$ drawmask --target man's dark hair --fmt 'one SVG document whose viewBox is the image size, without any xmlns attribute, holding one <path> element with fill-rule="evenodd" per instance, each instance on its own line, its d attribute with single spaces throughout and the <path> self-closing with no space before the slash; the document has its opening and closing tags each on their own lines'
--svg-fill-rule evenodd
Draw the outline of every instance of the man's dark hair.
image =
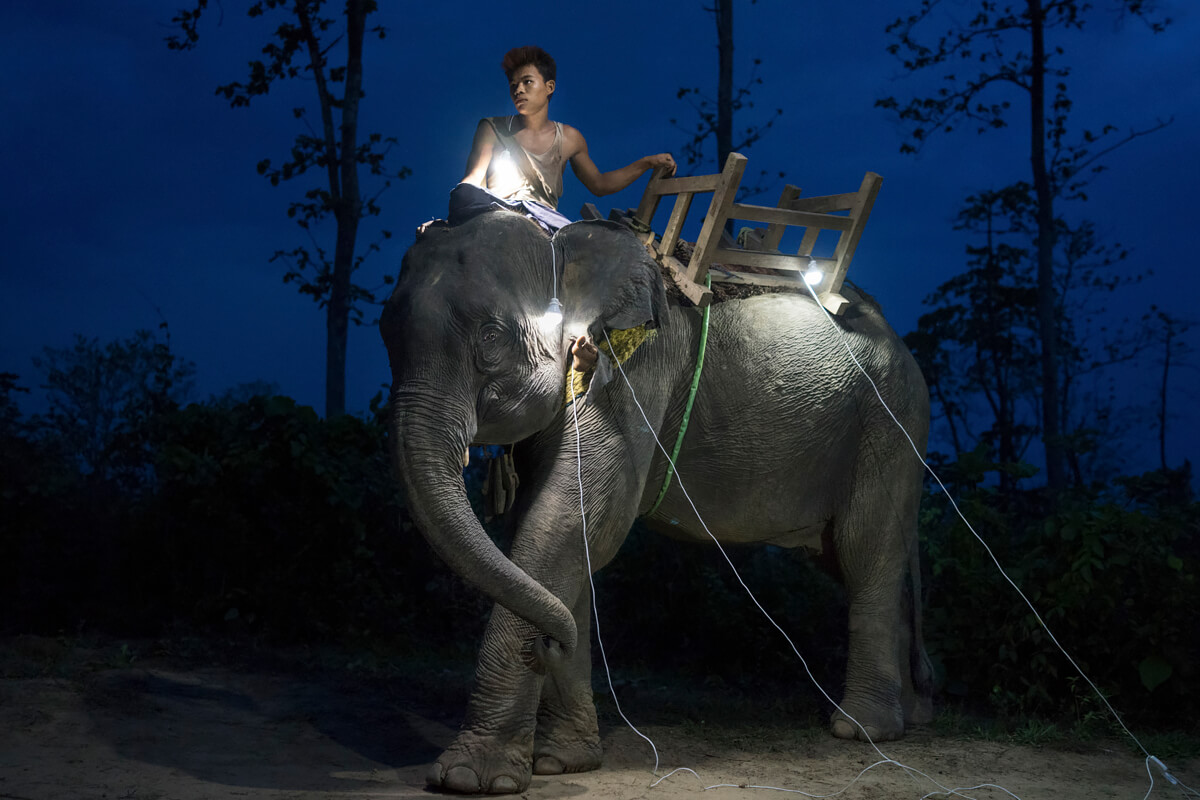
<svg viewBox="0 0 1200 800">
<path fill-rule="evenodd" d="M 501 65 L 507 78 L 511 80 L 513 74 L 518 68 L 531 65 L 538 69 L 544 81 L 556 80 L 556 65 L 554 59 L 542 48 L 535 46 L 524 46 L 511 49 L 504 57 Z"/>
</svg>

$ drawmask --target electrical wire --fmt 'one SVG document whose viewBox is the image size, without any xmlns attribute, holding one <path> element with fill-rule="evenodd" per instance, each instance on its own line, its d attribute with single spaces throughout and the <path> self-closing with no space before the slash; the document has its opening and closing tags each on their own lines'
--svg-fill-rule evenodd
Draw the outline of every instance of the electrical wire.
<svg viewBox="0 0 1200 800">
<path fill-rule="evenodd" d="M 1058 640 L 1030 600 L 1003 568 L 995 554 L 962 512 L 938 475 L 928 463 L 910 435 L 884 400 L 878 387 L 845 340 L 845 335 L 821 303 L 812 286 L 802 281 L 830 324 L 841 336 L 839 340 L 856 367 L 867 379 L 880 403 L 903 434 L 921 463 L 942 489 L 957 514 L 985 550 L 1005 580 L 1021 597 L 1054 644 L 1101 700 L 1124 731 L 1146 756 L 1145 765 L 1151 783 L 1145 798 L 1153 792 L 1155 782 L 1151 766 L 1156 766 L 1167 780 L 1187 794 L 1200 797 L 1196 792 L 1173 776 L 1162 761 L 1150 753 L 1128 727 L 1108 700 Z M 855 724 L 882 760 L 864 769 L 844 788 L 830 795 L 816 795 L 797 790 L 776 787 L 744 785 L 744 788 L 768 789 L 794 793 L 816 798 L 833 797 L 849 788 L 871 769 L 884 764 L 894 764 L 911 777 L 915 774 L 927 779 L 941 790 L 926 794 L 922 799 L 939 795 L 969 797 L 961 792 L 985 788 L 997 789 L 1018 800 L 1018 796 L 999 785 L 987 784 L 952 789 L 943 785 L 925 773 L 888 757 L 878 746 L 861 723 L 838 705 L 815 678 L 807 662 L 792 640 L 761 604 L 739 574 L 723 547 L 706 525 L 686 489 L 672 458 L 656 435 L 653 426 L 637 398 L 630 381 L 621 364 L 616 364 L 649 431 L 675 474 L 681 490 L 705 532 L 714 543 L 753 603 L 770 623 L 784 638 L 803 666 L 807 675 L 823 696 L 847 719 Z M 571 402 L 576 438 L 577 471 L 584 547 L 598 644 L 610 691 L 619 715 L 634 732 L 649 743 L 655 755 L 654 775 L 658 773 L 660 758 L 654 742 L 634 726 L 622 709 L 616 694 L 601 636 L 596 594 L 587 539 L 579 421 L 576 404 Z M 698 776 L 693 769 L 681 768 L 658 778 L 652 787 L 682 770 Z M 704 789 L 734 786 L 741 788 L 743 784 L 717 784 Z M 611 349 L 613 343 L 603 331 Z M 573 385 L 570 389 L 572 402 L 574 395 Z"/>
<path fill-rule="evenodd" d="M 1022 599 L 1051 640 L 1076 671 L 1089 685 L 1124 731 L 1145 755 L 1149 763 L 1154 762 L 1167 778 L 1172 779 L 1166 766 L 1146 749 L 1138 738 L 1125 724 L 1122 718 L 1104 695 L 1059 641 L 1030 600 L 1004 569 L 990 547 L 965 516 L 938 475 L 928 463 L 910 435 L 884 400 L 878 386 L 861 364 L 846 340 L 846 336 L 827 309 L 822 305 L 813 288 L 804 281 L 805 286 L 831 326 L 840 334 L 839 340 L 854 364 L 868 381 L 880 403 L 907 440 L 917 457 L 945 494 L 955 512 L 982 546 L 1004 579 Z"/>
<path fill-rule="evenodd" d="M 910 435 L 883 398 L 878 386 L 865 369 L 847 342 L 844 333 L 821 303 L 812 286 L 802 281 L 829 323 L 839 335 L 839 340 L 856 367 L 869 382 L 878 400 L 907 441 L 925 469 L 940 486 L 956 513 L 985 550 L 1006 582 L 1016 591 L 1054 644 L 1100 699 L 1123 730 L 1145 755 L 1145 764 L 1151 783 L 1145 797 L 1149 797 L 1155 785 L 1151 765 L 1156 766 L 1168 781 L 1190 795 L 1200 797 L 1200 795 L 1173 776 L 1163 762 L 1147 750 L 1104 695 L 1055 636 L 1034 605 L 1007 573 L 990 547 L 966 518 L 938 475 L 928 463 Z M 644 421 L 675 474 L 681 490 L 706 533 L 714 542 L 754 604 L 783 636 L 802 663 L 808 676 L 830 703 L 859 728 L 875 750 L 885 761 L 922 775 L 944 791 L 927 794 L 959 794 L 958 790 L 948 789 L 920 771 L 894 761 L 882 752 L 859 722 L 843 710 L 817 682 L 806 662 L 790 638 L 761 605 L 736 570 L 724 549 L 705 524 L 685 487 L 672 459 L 654 433 L 653 427 L 644 411 L 622 366 L 618 363 L 618 368 Z M 986 784 L 963 789 L 968 791 L 986 786 L 1012 794 L 1002 787 Z"/>
<path fill-rule="evenodd" d="M 685 487 L 682 477 L 676 468 L 676 481 L 704 530 L 730 567 L 739 583 L 755 605 L 772 626 L 781 634 L 803 666 L 809 678 L 828 702 L 861 731 L 869 744 L 886 764 L 894 764 L 911 776 L 915 774 L 925 778 L 948 795 L 956 795 L 967 798 L 957 790 L 946 787 L 925 773 L 889 757 L 879 747 L 862 724 L 839 705 L 817 681 L 806 660 L 790 637 L 766 610 L 743 580 L 724 549 L 703 520 Z M 664 457 L 674 466 L 669 453 L 655 434 L 653 426 L 637 398 L 623 366 L 618 362 L 617 366 L 646 425 Z M 612 345 L 606 330 L 604 334 L 611 350 Z M 846 788 L 862 777 L 860 773 Z M 651 786 L 664 780 L 665 776 Z"/>
<path fill-rule="evenodd" d="M 584 553 L 592 600 L 592 608 L 597 640 L 602 662 L 604 666 L 608 685 L 618 713 L 631 730 L 647 742 L 654 752 L 655 760 L 654 774 L 657 775 L 660 761 L 656 744 L 635 726 L 624 713 L 617 697 L 600 631 L 600 623 L 597 604 L 597 597 L 590 557 L 590 549 L 587 538 L 587 529 L 582 472 L 581 440 L 577 409 L 572 381 L 568 378 L 567 383 L 569 390 L 576 437 L 577 478 L 580 492 L 580 507 Z"/>
</svg>

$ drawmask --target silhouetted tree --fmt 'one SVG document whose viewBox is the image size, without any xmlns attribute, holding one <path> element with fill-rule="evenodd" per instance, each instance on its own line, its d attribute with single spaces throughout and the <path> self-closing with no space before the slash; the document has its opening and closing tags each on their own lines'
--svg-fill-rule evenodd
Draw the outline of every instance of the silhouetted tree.
<svg viewBox="0 0 1200 800">
<path fill-rule="evenodd" d="M 713 7 L 704 9 L 713 14 L 716 25 L 718 45 L 718 87 L 715 101 L 698 88 L 679 88 L 676 98 L 688 100 L 698 117 L 693 129 L 679 124 L 675 118 L 670 122 L 690 133 L 691 137 L 685 144 L 681 153 L 684 165 L 694 167 L 704 162 L 704 148 L 709 139 L 714 139 L 716 147 L 716 171 L 722 170 L 729 153 L 748 148 L 760 139 L 783 112 L 781 108 L 763 122 L 747 126 L 735 143 L 734 134 L 734 112 L 755 108 L 750 96 L 754 87 L 763 84 L 757 72 L 762 60 L 755 57 L 749 79 L 741 87 L 734 88 L 733 55 L 734 51 L 733 14 L 734 0 L 714 0 Z M 742 186 L 739 190 L 739 198 L 762 192 L 763 187 Z M 762 170 L 759 176 L 765 176 L 767 170 Z"/>
<path fill-rule="evenodd" d="M 1169 385 L 1172 369 L 1177 369 L 1182 366 L 1195 367 L 1183 360 L 1192 353 L 1192 348 L 1182 336 L 1191 329 L 1192 322 L 1153 308 L 1158 328 L 1154 339 L 1162 346 L 1161 364 L 1162 368 L 1156 413 L 1160 467 L 1165 474 L 1170 469 L 1167 462 L 1166 447 L 1167 438 Z"/>
<path fill-rule="evenodd" d="M 308 120 L 304 107 L 293 109 L 294 117 L 305 122 L 306 130 L 296 136 L 289 160 L 276 167 L 269 158 L 259 161 L 257 169 L 274 185 L 303 175 L 310 169 L 323 171 L 322 182 L 305 191 L 304 198 L 289 204 L 287 212 L 307 234 L 311 244 L 276 252 L 272 260 L 283 260 L 288 266 L 284 281 L 298 283 L 300 292 L 309 295 L 326 310 L 327 341 L 325 414 L 331 418 L 345 411 L 345 364 L 349 322 L 362 323 L 360 303 L 374 301 L 374 291 L 354 283 L 353 276 L 366 254 L 356 254 L 360 219 L 380 214 L 377 199 L 394 179 L 402 179 L 410 173 L 407 167 L 392 172 L 385 162 L 394 139 L 375 133 L 362 137 L 358 129 L 358 113 L 363 95 L 363 44 L 368 33 L 382 40 L 387 32 L 382 26 L 366 27 L 366 19 L 378 7 L 373 0 L 347 0 L 342 8 L 344 29 L 325 10 L 325 0 L 261 0 L 248 6 L 248 17 L 258 17 L 273 13 L 281 19 L 272 39 L 261 49 L 267 59 L 251 61 L 248 82 L 222 85 L 215 90 L 235 107 L 248 106 L 253 98 L 266 94 L 275 81 L 303 76 L 312 79 L 321 117 L 315 129 Z M 172 20 L 181 32 L 166 39 L 172 50 L 190 50 L 199 43 L 199 22 L 208 5 L 208 0 L 195 0 L 195 6 L 180 10 Z M 383 179 L 377 192 L 364 199 L 359 184 L 359 167 Z M 331 216 L 335 223 L 332 254 L 317 241 L 316 228 Z M 345 47 L 344 64 L 334 65 L 329 54 L 338 46 Z M 380 249 L 377 241 L 368 247 L 366 253 Z M 338 83 L 344 87 L 340 97 L 333 88 Z"/>
<path fill-rule="evenodd" d="M 136 479 L 151 459 L 150 424 L 186 400 L 195 370 L 192 363 L 173 355 L 168 334 L 159 339 L 147 330 L 139 330 L 130 337 L 101 344 L 98 339 L 76 335 L 74 345 L 67 348 L 44 347 L 42 356 L 33 359 L 34 366 L 43 374 L 48 410 L 36 420 L 36 427 L 70 457 L 82 472 L 102 480 L 122 476 Z"/>
<path fill-rule="evenodd" d="M 18 385 L 19 376 L 14 373 L 0 372 L 0 436 L 7 435 L 16 431 L 21 417 L 20 409 L 13 395 L 17 393 L 29 394 L 29 389 Z"/>
<path fill-rule="evenodd" d="M 982 442 L 990 459 L 1001 469 L 1000 488 L 1003 494 L 1015 488 L 1014 476 L 1026 474 L 1018 464 L 1037 429 L 1041 406 L 1039 298 L 1031 241 L 1036 224 L 1036 199 L 1029 183 L 1019 183 L 969 196 L 954 225 L 972 236 L 967 246 L 968 270 L 946 281 L 924 300 L 931 310 L 920 317 L 917 330 L 905 337 L 925 371 L 938 416 L 946 426 L 955 454 L 971 450 Z M 1145 318 L 1113 321 L 1104 300 L 1117 289 L 1140 280 L 1141 274 L 1124 274 L 1116 268 L 1128 255 L 1120 245 L 1103 242 L 1089 221 L 1071 227 L 1060 220 L 1056 237 L 1056 344 L 1061 355 L 1057 382 L 1065 455 L 1075 485 L 1082 485 L 1088 477 L 1084 460 L 1112 436 L 1115 400 L 1096 391 L 1104 369 L 1133 359 L 1149 342 Z"/>
<path fill-rule="evenodd" d="M 921 0 L 918 12 L 895 20 L 887 29 L 897 38 L 889 47 L 909 72 L 933 71 L 942 77 L 941 87 L 933 96 L 917 97 L 902 105 L 892 96 L 877 101 L 878 106 L 892 110 L 908 125 L 910 139 L 902 145 L 902 151 L 915 152 L 937 131 L 949 132 L 961 122 L 977 125 L 978 132 L 1006 127 L 1010 104 L 1000 90 L 1014 87 L 1028 96 L 1031 182 L 1035 204 L 1036 287 L 1041 369 L 1041 421 L 1049 489 L 1058 490 L 1065 486 L 1067 461 L 1059 396 L 1060 360 L 1057 311 L 1062 310 L 1055 284 L 1054 253 L 1060 222 L 1055 211 L 1056 199 L 1084 199 L 1085 172 L 1100 170 L 1097 161 L 1118 146 L 1150 131 L 1133 131 L 1124 138 L 1097 151 L 1096 146 L 1116 129 L 1108 125 L 1098 134 L 1086 130 L 1076 143 L 1067 138 L 1067 117 L 1072 105 L 1065 81 L 1071 69 L 1060 63 L 1063 47 L 1046 45 L 1047 31 L 1083 29 L 1092 5 L 1082 0 L 1014 0 L 1010 2 L 979 1 L 965 23 L 950 21 L 950 29 L 930 45 L 919 40 L 918 31 L 940 5 L 939 0 Z M 1154 0 L 1118 0 L 1119 13 L 1140 18 L 1158 32 L 1170 22 L 1155 16 Z M 1048 93 L 1046 80 L 1053 81 L 1053 94 Z"/>
<path fill-rule="evenodd" d="M 1000 467 L 1000 489 L 1005 495 L 1015 486 L 1015 472 L 1033 430 L 1022 406 L 1036 403 L 1036 295 L 1025 267 L 1029 253 L 1020 240 L 1032 201 L 1026 183 L 969 196 L 955 223 L 955 229 L 969 231 L 978 242 L 967 245 L 968 270 L 942 284 L 924 302 L 933 309 L 919 317 L 917 330 L 906 337 L 929 382 L 934 405 L 948 429 L 955 456 L 971 449 L 981 440 L 986 445 L 994 462 Z"/>
</svg>

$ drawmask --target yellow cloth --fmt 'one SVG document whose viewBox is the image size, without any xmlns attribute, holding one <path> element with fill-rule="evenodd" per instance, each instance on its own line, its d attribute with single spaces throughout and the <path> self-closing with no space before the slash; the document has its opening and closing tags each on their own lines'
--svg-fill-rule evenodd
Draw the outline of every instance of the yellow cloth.
<svg viewBox="0 0 1200 800">
<path fill-rule="evenodd" d="M 609 332 L 607 339 L 598 343 L 598 349 L 622 366 L 641 345 L 650 340 L 657 334 L 657 330 L 642 325 L 634 328 Z M 569 363 L 567 369 L 567 385 L 565 390 L 564 407 L 571 403 L 573 393 L 575 400 L 583 396 L 588 390 L 594 370 L 585 373 L 574 370 Z M 612 344 L 611 350 L 609 346 L 610 340 Z"/>
</svg>

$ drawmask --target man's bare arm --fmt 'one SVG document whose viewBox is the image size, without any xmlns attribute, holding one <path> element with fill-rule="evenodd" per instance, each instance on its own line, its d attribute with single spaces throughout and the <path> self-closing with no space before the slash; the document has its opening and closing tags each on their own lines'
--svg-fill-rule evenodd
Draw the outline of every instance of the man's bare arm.
<svg viewBox="0 0 1200 800">
<path fill-rule="evenodd" d="M 676 167 L 673 157 L 668 152 L 644 157 L 622 168 L 608 172 L 601 173 L 589 156 L 586 141 L 579 131 L 569 126 L 564 126 L 565 149 L 574 172 L 582 184 L 594 195 L 603 196 L 615 193 L 627 187 L 640 177 L 645 171 L 658 167 L 666 167 L 668 176 L 674 174 Z"/>
<path fill-rule="evenodd" d="M 470 183 L 481 187 L 485 187 L 487 171 L 497 139 L 491 125 L 485 120 L 481 120 L 478 125 L 468 159 L 466 172 L 461 182 Z"/>
</svg>

